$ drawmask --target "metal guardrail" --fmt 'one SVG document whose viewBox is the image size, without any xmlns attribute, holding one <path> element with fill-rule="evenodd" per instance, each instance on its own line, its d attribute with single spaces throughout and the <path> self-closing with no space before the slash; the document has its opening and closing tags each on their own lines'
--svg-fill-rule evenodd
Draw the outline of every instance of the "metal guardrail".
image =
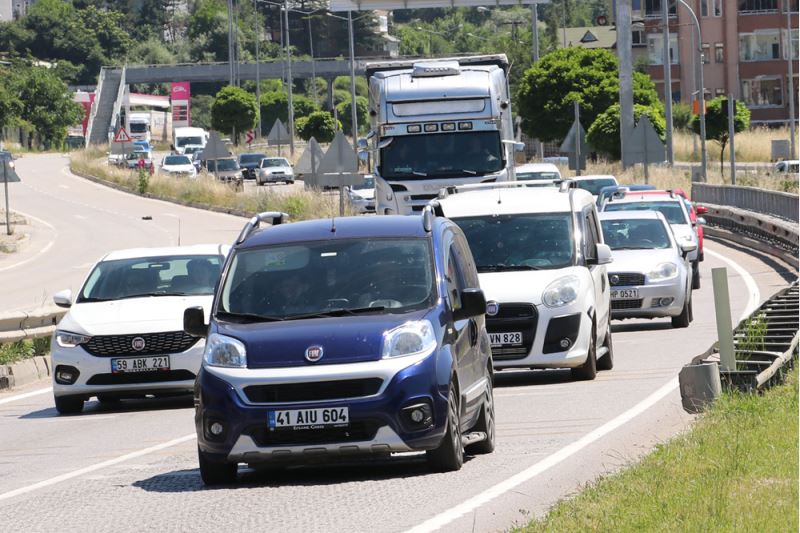
<svg viewBox="0 0 800 533">
<path fill-rule="evenodd" d="M 766 215 L 770 215 L 796 222 L 800 221 L 799 212 L 798 195 L 776 191 L 770 191 L 758 188 L 721 185 L 714 185 L 699 183 L 693 183 L 691 197 L 693 201 L 705 204 L 734 207 Z"/>
<path fill-rule="evenodd" d="M 0 343 L 9 343 L 21 340 L 48 336 L 52 334 L 57 324 L 68 310 L 54 306 L 40 308 L 30 312 L 22 312 L 0 313 Z"/>
<path fill-rule="evenodd" d="M 734 354 L 737 367 L 733 370 L 720 369 L 720 376 L 723 386 L 744 391 L 752 391 L 761 390 L 783 381 L 786 374 L 793 366 L 798 354 L 798 342 L 800 342 L 800 290 L 796 281 L 792 285 L 779 291 L 766 301 L 748 317 L 741 321 L 734 330 Z M 694 363 L 707 363 L 717 360 L 717 342 L 708 351 L 695 359 Z"/>
</svg>

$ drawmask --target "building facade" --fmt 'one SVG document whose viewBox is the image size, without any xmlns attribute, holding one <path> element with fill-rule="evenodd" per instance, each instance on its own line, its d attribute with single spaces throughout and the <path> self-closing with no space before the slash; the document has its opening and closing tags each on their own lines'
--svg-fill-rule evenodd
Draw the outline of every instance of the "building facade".
<svg viewBox="0 0 800 533">
<path fill-rule="evenodd" d="M 703 73 L 706 99 L 729 94 L 744 102 L 751 111 L 751 122 L 755 124 L 776 125 L 787 123 L 789 116 L 789 98 L 794 97 L 796 110 L 800 110 L 798 106 L 798 0 L 684 0 L 694 11 L 700 24 L 703 64 Z M 676 0 L 667 0 L 669 13 L 671 76 L 672 86 L 670 90 L 673 100 L 691 103 L 697 96 L 696 68 L 699 61 L 698 40 L 694 20 L 690 12 L 682 5 L 676 7 Z M 663 39 L 661 21 L 661 0 L 634 0 L 634 9 L 639 5 L 647 48 L 648 70 L 662 98 L 665 94 L 663 60 Z M 789 90 L 789 61 L 793 61 L 794 95 Z M 790 60 L 790 38 L 792 56 Z"/>
</svg>

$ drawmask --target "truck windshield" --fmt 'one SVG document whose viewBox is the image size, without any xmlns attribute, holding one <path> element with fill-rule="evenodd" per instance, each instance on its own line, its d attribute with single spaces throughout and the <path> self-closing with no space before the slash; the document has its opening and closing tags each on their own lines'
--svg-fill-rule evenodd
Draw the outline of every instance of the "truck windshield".
<svg viewBox="0 0 800 533">
<path fill-rule="evenodd" d="M 177 138 L 176 143 L 177 147 L 181 147 L 189 145 L 202 145 L 204 140 L 199 136 L 194 136 L 190 137 L 181 137 Z"/>
<path fill-rule="evenodd" d="M 224 281 L 218 311 L 234 315 L 287 319 L 350 315 L 366 313 L 402 313 L 427 308 L 436 294 L 431 246 L 424 238 L 368 238 L 364 239 L 339 239 L 283 244 L 242 250 L 236 253 Z"/>
<path fill-rule="evenodd" d="M 420 179 L 480 175 L 500 171 L 504 165 L 502 149 L 499 132 L 495 131 L 445 133 L 421 135 L 395 136 L 390 144 L 381 150 L 381 175 L 387 179 Z"/>
<path fill-rule="evenodd" d="M 142 122 L 131 122 L 129 126 L 130 132 L 131 133 L 145 133 L 147 130 L 147 124 Z"/>
<path fill-rule="evenodd" d="M 569 213 L 540 213 L 454 218 L 454 222 L 463 230 L 475 260 L 478 272 L 493 272 L 523 270 L 556 269 L 570 266 L 573 261 L 573 246 L 571 217 Z"/>
</svg>

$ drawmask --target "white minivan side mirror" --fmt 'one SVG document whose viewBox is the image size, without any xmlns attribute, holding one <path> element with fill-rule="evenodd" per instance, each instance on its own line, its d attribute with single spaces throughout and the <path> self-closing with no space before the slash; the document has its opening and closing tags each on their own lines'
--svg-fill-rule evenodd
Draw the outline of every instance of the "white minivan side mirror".
<svg viewBox="0 0 800 533">
<path fill-rule="evenodd" d="M 597 260 L 596 264 L 601 265 L 609 264 L 613 262 L 612 254 L 610 248 L 607 244 L 601 243 L 596 244 L 596 252 Z"/>
</svg>

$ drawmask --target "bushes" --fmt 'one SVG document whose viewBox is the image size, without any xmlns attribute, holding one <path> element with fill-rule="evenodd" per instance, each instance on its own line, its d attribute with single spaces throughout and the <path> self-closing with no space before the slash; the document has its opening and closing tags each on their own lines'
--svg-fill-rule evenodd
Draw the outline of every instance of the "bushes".
<svg viewBox="0 0 800 533">
<path fill-rule="evenodd" d="M 336 107 L 338 117 L 342 125 L 342 129 L 348 134 L 352 132 L 352 119 L 351 100 L 350 98 L 340 103 Z M 356 107 L 357 119 L 359 127 L 359 132 L 365 131 L 365 129 L 368 125 L 369 121 L 368 116 L 368 110 L 369 106 L 367 98 L 360 96 L 356 96 Z"/>
<path fill-rule="evenodd" d="M 327 143 L 333 140 L 336 130 L 342 128 L 341 121 L 337 124 L 334 118 L 329 112 L 323 111 L 319 111 L 311 114 L 307 117 L 303 117 L 295 121 L 297 133 L 302 139 L 307 140 L 313 137 L 320 143 Z"/>
</svg>

